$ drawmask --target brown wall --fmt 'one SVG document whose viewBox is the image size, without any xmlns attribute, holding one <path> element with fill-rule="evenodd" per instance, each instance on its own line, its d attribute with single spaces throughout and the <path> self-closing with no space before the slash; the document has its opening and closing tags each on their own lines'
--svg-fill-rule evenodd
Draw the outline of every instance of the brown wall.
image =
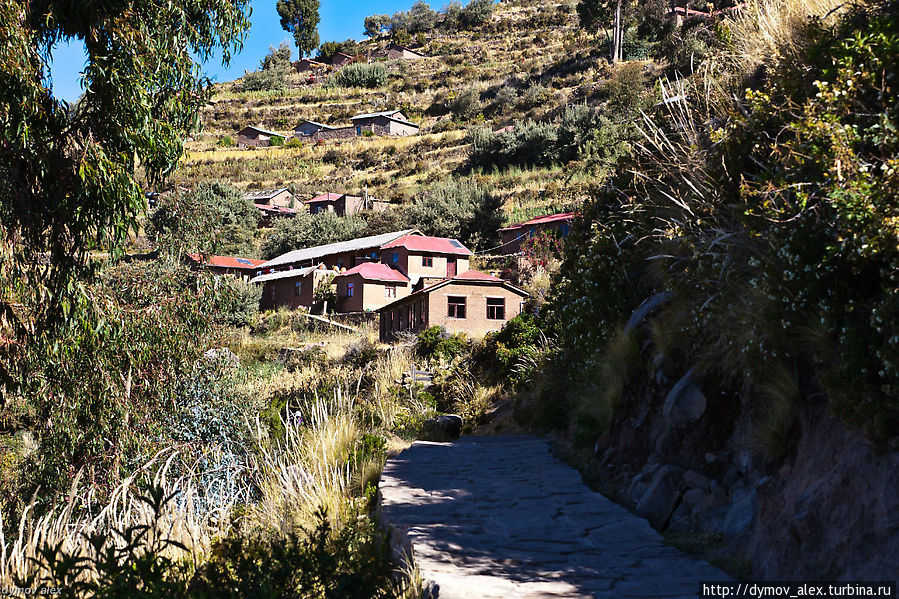
<svg viewBox="0 0 899 599">
<path fill-rule="evenodd" d="M 342 127 L 328 130 L 321 130 L 309 136 L 308 139 L 315 140 L 321 140 L 344 139 L 356 137 L 356 132 L 355 127 L 350 126 L 346 127 Z"/>
<path fill-rule="evenodd" d="M 261 309 L 273 309 L 283 306 L 291 308 L 312 307 L 314 293 L 313 272 L 306 275 L 307 276 L 285 279 L 280 279 L 264 283 L 263 292 L 260 304 Z M 298 281 L 302 283 L 301 294 L 298 298 L 295 294 L 295 285 Z"/>
<path fill-rule="evenodd" d="M 338 312 L 359 312 L 376 310 L 398 299 L 408 296 L 411 292 L 409 283 L 390 283 L 363 279 L 361 275 L 355 275 L 339 277 L 337 283 L 338 304 L 337 308 Z M 396 298 L 385 296 L 385 289 L 389 286 L 396 286 Z M 347 297 L 347 288 L 349 282 L 354 284 L 354 297 Z"/>
<path fill-rule="evenodd" d="M 525 298 L 501 285 L 478 283 L 460 283 L 449 284 L 429 293 L 419 294 L 416 298 L 427 297 L 423 307 L 426 321 L 422 323 L 421 316 L 416 312 L 418 300 L 401 302 L 391 309 L 381 311 L 381 338 L 384 342 L 393 340 L 397 331 L 408 330 L 416 333 L 431 326 L 441 326 L 451 333 L 463 333 L 471 337 L 481 337 L 491 332 L 500 330 L 505 323 L 518 315 Z M 448 296 L 466 296 L 466 317 L 462 319 L 448 318 Z M 505 298 L 505 314 L 502 320 L 487 320 L 487 298 Z M 409 323 L 409 306 L 413 306 L 413 323 Z"/>
<path fill-rule="evenodd" d="M 254 131 L 242 131 L 238 133 L 238 147 L 262 147 L 270 145 L 270 136 Z"/>
</svg>

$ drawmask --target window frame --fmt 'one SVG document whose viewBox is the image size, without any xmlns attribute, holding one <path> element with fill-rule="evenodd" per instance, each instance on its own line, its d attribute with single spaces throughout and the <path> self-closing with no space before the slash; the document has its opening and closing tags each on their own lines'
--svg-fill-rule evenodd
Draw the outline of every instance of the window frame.
<svg viewBox="0 0 899 599">
<path fill-rule="evenodd" d="M 498 321 L 505 321 L 506 303 L 506 297 L 488 296 L 486 298 L 486 316 L 487 320 Z M 495 305 L 491 305 L 491 302 L 502 302 L 499 306 Z M 496 315 L 497 307 L 499 310 L 499 316 Z M 491 308 L 494 314 L 495 315 L 491 316 Z"/>
<path fill-rule="evenodd" d="M 425 268 L 433 268 L 433 260 L 434 260 L 433 256 L 422 256 L 422 267 Z"/>
<path fill-rule="evenodd" d="M 397 285 L 384 285 L 384 297 L 389 299 L 397 297 Z"/>
<path fill-rule="evenodd" d="M 297 281 L 295 282 L 294 291 L 294 297 L 300 297 L 302 294 L 302 281 Z"/>
<path fill-rule="evenodd" d="M 463 320 L 467 318 L 467 296 L 453 296 L 447 295 L 447 318 L 450 318 L 458 320 Z M 461 316 L 459 315 L 460 311 L 461 306 Z M 452 301 L 454 300 L 462 300 L 460 301 Z"/>
<path fill-rule="evenodd" d="M 346 298 L 350 298 L 354 296 L 354 283 L 352 282 L 348 282 L 346 288 Z"/>
</svg>

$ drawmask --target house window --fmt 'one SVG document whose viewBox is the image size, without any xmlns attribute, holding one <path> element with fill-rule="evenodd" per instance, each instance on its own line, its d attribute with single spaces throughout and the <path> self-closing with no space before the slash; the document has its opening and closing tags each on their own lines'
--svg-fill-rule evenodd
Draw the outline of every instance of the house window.
<svg viewBox="0 0 899 599">
<path fill-rule="evenodd" d="M 422 257 L 422 266 L 428 268 L 434 267 L 433 266 L 433 257 L 429 256 L 426 256 Z"/>
<path fill-rule="evenodd" d="M 399 259 L 399 253 L 394 251 L 391 255 L 391 263 L 398 263 Z"/>
<path fill-rule="evenodd" d="M 302 292 L 302 283 L 303 282 L 299 281 L 295 283 L 294 293 L 295 297 L 297 297 L 301 296 Z"/>
<path fill-rule="evenodd" d="M 396 298 L 397 296 L 397 291 L 396 286 L 385 286 L 384 290 L 385 292 L 385 298 Z"/>
<path fill-rule="evenodd" d="M 448 296 L 448 317 L 462 319 L 466 318 L 466 298 L 461 296 Z"/>
<path fill-rule="evenodd" d="M 570 230 L 570 224 L 568 223 L 563 223 L 559 228 L 560 233 L 561 237 L 565 237 L 569 234 Z"/>
<path fill-rule="evenodd" d="M 535 227 L 531 227 L 529 230 L 529 237 L 532 238 L 536 235 L 536 229 Z"/>
<path fill-rule="evenodd" d="M 354 289 L 354 283 L 350 282 L 348 283 L 347 284 L 347 290 L 346 297 L 353 297 Z"/>
<path fill-rule="evenodd" d="M 486 298 L 487 310 L 487 320 L 505 320 L 505 298 Z"/>
</svg>

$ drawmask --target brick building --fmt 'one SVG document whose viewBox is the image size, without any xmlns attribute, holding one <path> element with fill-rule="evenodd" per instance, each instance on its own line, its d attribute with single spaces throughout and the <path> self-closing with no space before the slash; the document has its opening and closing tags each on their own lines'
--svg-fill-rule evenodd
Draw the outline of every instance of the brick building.
<svg viewBox="0 0 899 599">
<path fill-rule="evenodd" d="M 439 326 L 451 333 L 463 333 L 471 337 L 480 337 L 492 332 L 500 330 L 505 323 L 519 314 L 529 294 L 506 281 L 482 272 L 471 270 L 424 287 L 379 309 L 380 339 L 385 342 L 394 341 L 401 332 L 418 333 L 432 326 Z"/>
<path fill-rule="evenodd" d="M 389 205 L 389 203 L 365 196 L 352 196 L 347 194 L 325 193 L 304 202 L 308 207 L 312 214 L 329 211 L 334 212 L 339 216 L 348 216 L 364 210 L 384 211 Z"/>
<path fill-rule="evenodd" d="M 242 148 L 251 147 L 265 147 L 270 145 L 271 137 L 278 136 L 281 134 L 253 126 L 248 126 L 237 132 L 237 145 Z"/>
<path fill-rule="evenodd" d="M 408 296 L 411 292 L 410 279 L 397 270 L 385 264 L 377 262 L 365 262 L 336 276 L 334 281 L 336 285 L 338 298 L 337 311 L 343 313 L 374 311 L 392 302 L 398 298 Z"/>
<path fill-rule="evenodd" d="M 419 131 L 419 126 L 408 121 L 405 115 L 399 110 L 357 115 L 351 118 L 356 136 L 361 136 L 370 131 L 373 135 L 387 136 L 400 136 L 417 135 Z"/>
<path fill-rule="evenodd" d="M 427 285 L 427 280 L 435 281 L 453 277 L 457 274 L 469 270 L 469 262 L 472 252 L 457 240 L 453 239 L 425 236 L 418 234 L 407 234 L 384 244 L 380 249 L 380 261 L 391 266 L 408 276 L 416 286 L 423 279 Z"/>
<path fill-rule="evenodd" d="M 260 309 L 273 309 L 283 306 L 296 309 L 300 307 L 311 308 L 315 304 L 314 295 L 315 289 L 337 273 L 321 265 L 317 267 L 308 267 L 267 273 L 253 278 L 250 282 L 264 286 L 260 304 Z"/>
</svg>

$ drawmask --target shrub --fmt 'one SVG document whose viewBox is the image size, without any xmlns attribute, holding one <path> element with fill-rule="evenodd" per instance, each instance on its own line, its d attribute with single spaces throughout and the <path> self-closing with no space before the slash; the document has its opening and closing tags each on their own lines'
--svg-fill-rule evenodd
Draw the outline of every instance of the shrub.
<svg viewBox="0 0 899 599">
<path fill-rule="evenodd" d="M 278 147 L 283 146 L 285 142 L 285 137 L 278 135 L 273 135 L 270 139 L 270 146 L 274 147 Z"/>
<path fill-rule="evenodd" d="M 333 78 L 334 83 L 341 87 L 357 87 L 372 88 L 381 87 L 387 84 L 387 72 L 383 65 L 379 64 L 353 63 L 342 68 Z"/>
<path fill-rule="evenodd" d="M 247 72 L 241 81 L 240 85 L 240 89 L 247 92 L 256 91 L 282 91 L 286 89 L 286 77 L 289 71 L 285 68 L 272 68 L 274 69 Z"/>
<path fill-rule="evenodd" d="M 495 9 L 495 4 L 494 0 L 471 0 L 461 11 L 459 15 L 459 20 L 461 25 L 466 28 L 477 28 L 487 23 L 490 19 Z"/>
<path fill-rule="evenodd" d="M 236 145 L 234 139 L 230 136 L 226 135 L 218 140 L 216 143 L 217 146 L 222 147 L 233 147 Z"/>
<path fill-rule="evenodd" d="M 365 226 L 365 222 L 356 216 L 340 217 L 332 212 L 323 212 L 313 215 L 301 210 L 293 219 L 281 219 L 276 223 L 268 237 L 263 243 L 261 252 L 264 259 L 271 259 L 289 251 L 352 239 L 356 237 Z"/>
<path fill-rule="evenodd" d="M 426 190 L 412 207 L 411 216 L 417 227 L 427 234 L 432 235 L 457 238 L 471 249 L 482 247 L 490 247 L 498 238 L 497 231 L 502 225 L 501 201 L 499 197 L 489 192 L 486 187 L 463 180 L 451 180 Z"/>
<path fill-rule="evenodd" d="M 302 139 L 298 137 L 292 137 L 284 143 L 284 147 L 289 148 L 300 148 L 304 146 L 304 143 Z"/>
<path fill-rule="evenodd" d="M 470 88 L 452 98 L 449 105 L 450 110 L 456 120 L 466 120 L 471 118 L 481 111 L 482 108 L 480 98 L 480 94 L 476 89 Z"/>
<path fill-rule="evenodd" d="M 440 326 L 433 326 L 419 333 L 416 342 L 416 353 L 422 357 L 429 359 L 449 360 L 462 355 L 468 351 L 469 344 L 463 334 L 451 335 Z"/>
</svg>

